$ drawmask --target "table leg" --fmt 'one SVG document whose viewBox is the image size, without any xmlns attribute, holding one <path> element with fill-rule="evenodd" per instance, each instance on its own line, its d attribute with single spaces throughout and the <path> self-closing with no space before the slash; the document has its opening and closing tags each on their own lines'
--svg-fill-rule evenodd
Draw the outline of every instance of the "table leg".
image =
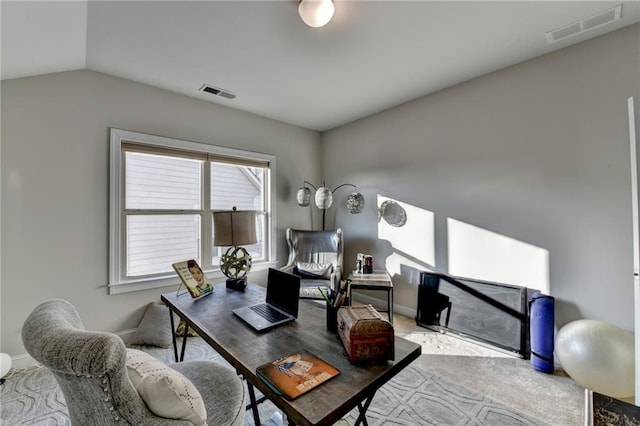
<svg viewBox="0 0 640 426">
<path fill-rule="evenodd" d="M 172 339 L 174 352 L 174 356 L 175 362 L 178 362 L 177 342 L 176 340 L 175 329 L 173 311 L 169 308 L 170 322 L 171 329 L 172 335 Z"/>
<path fill-rule="evenodd" d="M 363 424 L 364 426 L 368 426 L 368 424 L 366 418 L 366 412 L 369 406 L 372 401 L 375 394 L 375 392 L 366 398 L 364 406 L 363 407 L 362 403 L 358 403 L 359 415 L 355 422 L 354 426 L 359 426 L 357 425 Z"/>
<path fill-rule="evenodd" d="M 185 326 L 183 335 L 183 339 L 182 343 L 180 359 L 178 360 L 181 362 L 184 360 L 184 356 L 185 352 L 187 339 L 188 337 L 188 333 L 189 327 L 187 323 L 185 321 Z"/>
<path fill-rule="evenodd" d="M 388 312 L 389 320 L 392 324 L 393 322 L 393 290 L 391 287 L 388 291 Z"/>
<path fill-rule="evenodd" d="M 250 398 L 250 402 L 255 425 L 258 426 L 261 424 L 260 421 L 256 398 L 255 397 L 255 391 L 253 386 L 248 380 L 247 382 L 247 387 L 249 394 Z"/>
</svg>

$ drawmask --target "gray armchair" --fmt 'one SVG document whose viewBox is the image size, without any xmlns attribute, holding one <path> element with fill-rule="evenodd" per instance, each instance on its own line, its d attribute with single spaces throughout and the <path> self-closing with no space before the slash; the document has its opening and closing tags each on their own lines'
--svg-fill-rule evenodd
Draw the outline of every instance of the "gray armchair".
<svg viewBox="0 0 640 426">
<path fill-rule="evenodd" d="M 343 259 L 343 231 L 339 228 L 334 231 L 320 231 L 298 230 L 287 228 L 286 237 L 289 249 L 289 257 L 286 265 L 281 270 L 301 276 L 300 298 L 323 299 L 318 287 L 324 290 L 339 288 L 339 283 L 342 277 Z"/>
<path fill-rule="evenodd" d="M 22 331 L 22 338 L 29 355 L 52 371 L 63 392 L 73 425 L 193 425 L 190 421 L 170 419 L 156 416 L 149 409 L 130 380 L 126 364 L 127 350 L 121 338 L 113 333 L 86 331 L 75 308 L 66 300 L 56 299 L 38 305 L 25 321 Z M 245 402 L 242 381 L 233 370 L 210 361 L 192 361 L 175 364 L 171 367 L 189 379 L 199 392 L 207 412 L 207 424 L 212 425 L 240 425 L 244 424 Z"/>
</svg>

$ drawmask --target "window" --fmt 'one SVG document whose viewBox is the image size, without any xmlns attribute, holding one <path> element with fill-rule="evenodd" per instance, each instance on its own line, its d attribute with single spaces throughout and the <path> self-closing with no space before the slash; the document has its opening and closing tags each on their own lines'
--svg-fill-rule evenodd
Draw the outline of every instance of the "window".
<svg viewBox="0 0 640 426">
<path fill-rule="evenodd" d="M 275 247 L 273 243 L 272 198 L 272 177 L 275 169 L 275 158 L 269 155 L 231 149 L 115 129 L 111 129 L 110 289 L 111 294 L 166 286 L 179 282 L 171 263 L 194 258 L 212 280 L 223 277 L 219 270 L 220 256 L 227 247 L 214 247 L 212 212 L 216 210 L 229 210 L 235 206 L 239 210 L 257 210 L 258 243 L 246 247 L 253 259 L 253 270 L 265 269 L 275 263 Z"/>
</svg>

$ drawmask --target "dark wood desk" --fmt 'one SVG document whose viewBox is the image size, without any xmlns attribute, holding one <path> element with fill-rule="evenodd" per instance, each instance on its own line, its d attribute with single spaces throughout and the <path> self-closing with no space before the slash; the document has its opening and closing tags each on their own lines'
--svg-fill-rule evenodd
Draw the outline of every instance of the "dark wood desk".
<svg viewBox="0 0 640 426">
<path fill-rule="evenodd" d="M 245 293 L 227 290 L 224 284 L 214 286 L 214 294 L 195 300 L 187 294 L 176 296 L 175 292 L 161 295 L 162 300 L 240 373 L 247 380 L 250 399 L 253 406 L 254 419 L 259 423 L 253 386 L 257 388 L 281 410 L 285 413 L 290 422 L 300 425 L 331 425 L 346 415 L 355 407 L 359 407 L 360 415 L 356 424 L 367 424 L 365 413 L 376 391 L 420 355 L 422 346 L 399 337 L 395 337 L 395 360 L 375 365 L 357 366 L 350 364 L 338 335 L 327 331 L 324 306 L 315 302 L 301 300 L 298 319 L 294 322 L 263 333 L 255 332 L 231 313 L 232 309 L 265 300 L 266 289 L 254 284 L 248 284 Z M 255 375 L 256 367 L 292 352 L 307 350 L 319 356 L 338 368 L 342 374 L 293 401 L 289 401 L 276 394 Z M 174 339 L 174 347 L 176 359 L 178 355 Z M 181 357 L 185 354 L 183 345 Z"/>
</svg>

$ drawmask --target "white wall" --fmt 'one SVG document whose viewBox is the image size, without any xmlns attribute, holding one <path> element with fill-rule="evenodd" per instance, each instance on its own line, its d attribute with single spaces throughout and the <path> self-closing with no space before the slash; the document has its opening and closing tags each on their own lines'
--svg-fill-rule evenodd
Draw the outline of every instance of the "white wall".
<svg viewBox="0 0 640 426">
<path fill-rule="evenodd" d="M 295 209 L 295 192 L 304 179 L 320 180 L 320 136 L 315 132 L 129 81 L 89 71 L 73 71 L 35 77 L 2 81 L 1 113 L 2 117 L 1 199 L 2 204 L 1 336 L 0 351 L 15 356 L 25 353 L 19 333 L 25 318 L 36 305 L 51 298 L 65 298 L 76 306 L 88 330 L 123 331 L 137 326 L 146 304 L 174 287 L 109 296 L 107 292 L 108 270 L 108 216 L 109 128 L 113 127 L 169 137 L 272 154 L 277 156 L 276 194 L 278 259 L 283 265 L 288 255 L 283 230 L 288 226 L 307 228 L 310 220 Z M 259 283 L 266 280 L 266 274 L 251 273 L 249 278 Z"/>
<path fill-rule="evenodd" d="M 385 267 L 394 275 L 395 303 L 415 310 L 419 270 L 430 270 L 547 289 L 556 297 L 556 325 L 584 317 L 604 320 L 633 331 L 633 310 L 630 178 L 626 98 L 640 94 L 640 25 L 636 25 L 517 65 L 419 99 L 323 134 L 323 176 L 331 176 L 334 183 L 349 182 L 358 185 L 367 200 L 364 215 L 349 215 L 345 210 L 332 208 L 330 222 L 345 228 L 345 268 L 353 267 L 356 252 L 373 253 L 376 267 Z M 393 228 L 378 222 L 374 204 L 385 197 L 399 201 L 407 210 L 406 228 Z"/>
</svg>

